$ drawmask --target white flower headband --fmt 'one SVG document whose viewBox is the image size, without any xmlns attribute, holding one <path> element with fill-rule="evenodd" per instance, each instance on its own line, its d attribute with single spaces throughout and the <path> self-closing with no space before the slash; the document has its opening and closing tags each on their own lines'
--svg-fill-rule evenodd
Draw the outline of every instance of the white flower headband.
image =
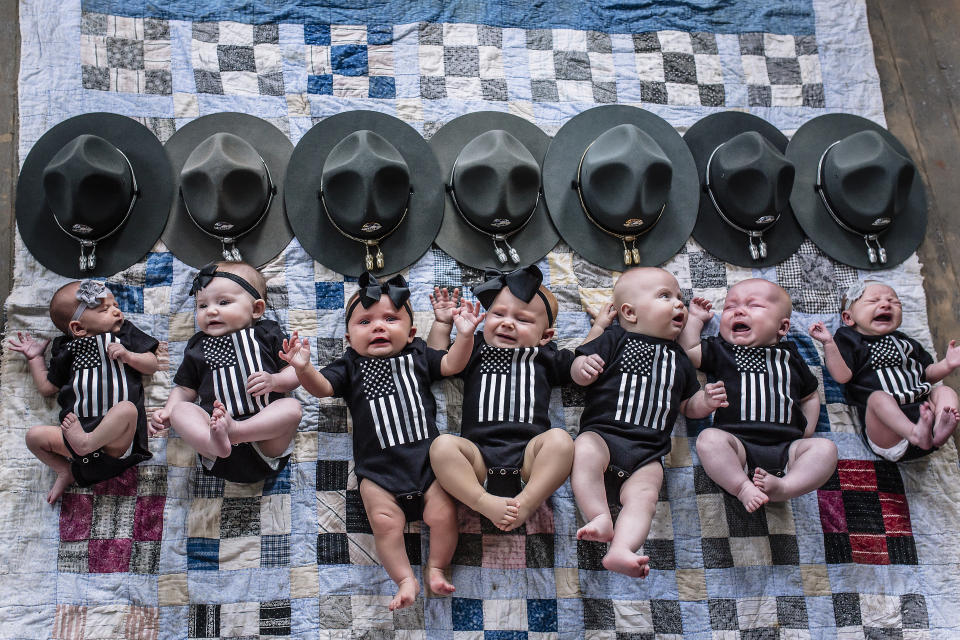
<svg viewBox="0 0 960 640">
<path fill-rule="evenodd" d="M 876 284 L 883 284 L 874 280 L 867 280 L 865 281 L 857 281 L 848 286 L 842 298 L 842 306 L 841 311 L 845 311 L 851 308 L 856 301 L 862 297 L 867 287 Z"/>
<path fill-rule="evenodd" d="M 70 322 L 79 320 L 86 309 L 98 307 L 101 300 L 111 293 L 109 289 L 101 282 L 88 279 L 81 281 L 76 293 L 76 297 L 79 303 Z"/>
</svg>

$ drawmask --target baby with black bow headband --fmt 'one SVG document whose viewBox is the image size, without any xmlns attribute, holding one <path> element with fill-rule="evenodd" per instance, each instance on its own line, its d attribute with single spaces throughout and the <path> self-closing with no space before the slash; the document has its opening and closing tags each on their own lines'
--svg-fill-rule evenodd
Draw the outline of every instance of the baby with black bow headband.
<svg viewBox="0 0 960 640">
<path fill-rule="evenodd" d="M 46 499 L 52 505 L 74 481 L 81 487 L 87 487 L 119 475 L 135 464 L 152 457 L 148 449 L 142 375 L 152 375 L 159 368 L 156 352 L 159 343 L 126 320 L 113 293 L 101 281 L 86 280 L 70 282 L 56 291 L 50 302 L 50 318 L 63 335 L 53 340 L 49 370 L 43 356 L 50 340 L 38 342 L 25 332 L 18 332 L 18 338 L 8 342 L 10 349 L 24 355 L 38 391 L 45 396 L 58 396 L 60 426 L 40 425 L 31 427 L 26 434 L 26 444 L 33 454 L 56 472 L 57 477 Z"/>
<path fill-rule="evenodd" d="M 292 365 L 305 389 L 317 397 L 344 397 L 350 410 L 353 426 L 353 454 L 360 492 L 372 530 L 379 559 L 399 589 L 388 607 L 393 610 L 412 605 L 420 589 L 406 552 L 403 534 L 407 521 L 423 520 L 430 528 L 430 547 L 425 576 L 431 592 L 447 596 L 455 590 L 444 574 L 457 547 L 458 527 L 454 502 L 435 480 L 429 459 L 430 443 L 437 437 L 436 402 L 430 390 L 431 382 L 463 371 L 472 352 L 475 329 L 483 318 L 478 306 L 468 302 L 450 314 L 459 334 L 449 351 L 429 348 L 416 334 L 407 284 L 401 275 L 382 283 L 367 271 L 359 278 L 359 290 L 348 300 L 346 314 L 346 339 L 349 345 L 343 357 L 318 371 L 311 365 L 308 342 L 295 333 L 285 344 L 281 357 Z"/>
<path fill-rule="evenodd" d="M 196 302 L 196 321 L 199 331 L 188 341 L 181 364 L 174 377 L 174 387 L 164 407 L 154 412 L 151 419 L 151 429 L 155 431 L 170 427 L 199 454 L 204 473 L 235 482 L 256 482 L 280 472 L 288 461 L 302 412 L 300 401 L 286 395 L 300 385 L 295 372 L 279 355 L 287 338 L 276 321 L 264 318 L 266 286 L 263 276 L 251 265 L 241 262 L 219 262 L 206 265 L 195 278 L 191 290 Z"/>
</svg>

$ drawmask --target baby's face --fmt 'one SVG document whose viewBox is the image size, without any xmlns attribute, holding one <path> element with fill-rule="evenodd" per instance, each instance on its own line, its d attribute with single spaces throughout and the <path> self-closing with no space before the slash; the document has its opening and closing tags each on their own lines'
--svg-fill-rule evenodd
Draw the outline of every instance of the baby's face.
<svg viewBox="0 0 960 640">
<path fill-rule="evenodd" d="M 76 336 L 92 336 L 110 332 L 115 332 L 119 330 L 124 320 L 124 317 L 113 294 L 108 292 L 97 307 L 85 309 L 79 320 L 79 330 L 74 332 Z"/>
<path fill-rule="evenodd" d="M 510 348 L 533 347 L 543 345 L 552 340 L 553 332 L 548 325 L 545 303 L 537 294 L 527 303 L 514 296 L 506 286 L 497 296 L 485 315 L 483 334 L 486 343 L 499 348 Z"/>
<path fill-rule="evenodd" d="M 397 355 L 409 344 L 413 341 L 416 331 L 412 326 L 412 321 L 406 309 L 396 309 L 388 296 L 382 295 L 377 303 L 366 309 L 358 303 L 348 321 L 346 337 L 351 347 L 361 356 L 385 358 Z"/>
<path fill-rule="evenodd" d="M 200 330 L 210 336 L 226 335 L 252 326 L 263 314 L 263 304 L 258 305 L 251 295 L 238 284 L 226 278 L 215 277 L 210 280 L 209 284 L 196 294 L 196 321 Z"/>
<path fill-rule="evenodd" d="M 626 273 L 617 283 L 614 293 L 621 325 L 632 331 L 653 337 L 669 340 L 675 340 L 683 329 L 687 319 L 687 309 L 683 302 L 681 289 L 675 277 L 667 271 L 660 269 L 645 269 Z"/>
<path fill-rule="evenodd" d="M 902 322 L 902 305 L 896 293 L 891 287 L 881 284 L 871 284 L 866 287 L 862 296 L 854 302 L 850 308 L 843 312 L 841 316 L 844 323 L 858 332 L 865 335 L 886 335 L 898 329 Z"/>
<path fill-rule="evenodd" d="M 752 279 L 736 284 L 728 291 L 720 320 L 720 336 L 730 344 L 750 347 L 775 345 L 787 333 L 790 324 L 789 311 L 789 299 L 783 289 L 767 281 L 759 279 Z"/>
</svg>

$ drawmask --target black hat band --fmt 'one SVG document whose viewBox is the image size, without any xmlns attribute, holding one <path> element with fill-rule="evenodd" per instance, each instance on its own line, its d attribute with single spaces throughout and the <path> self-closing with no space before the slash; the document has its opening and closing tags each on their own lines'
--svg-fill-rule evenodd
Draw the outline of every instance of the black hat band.
<svg viewBox="0 0 960 640">
<path fill-rule="evenodd" d="M 772 218 L 766 226 L 758 230 L 752 230 L 741 227 L 732 221 L 724 212 L 714 194 L 710 179 L 710 172 L 712 161 L 716 153 L 724 144 L 720 144 L 712 151 L 706 163 L 705 176 L 705 189 L 715 210 L 723 221 L 736 230 L 748 236 L 749 248 L 749 254 L 754 261 L 764 259 L 768 256 L 766 243 L 763 238 L 763 234 L 771 229 L 780 219 L 782 212 L 778 211 L 774 216 L 763 216 L 757 222 L 765 221 L 767 217 Z"/>
<path fill-rule="evenodd" d="M 317 195 L 326 216 L 331 224 L 340 234 L 349 239 L 364 245 L 365 253 L 365 270 L 369 272 L 375 269 L 380 270 L 384 268 L 385 258 L 379 243 L 383 241 L 401 226 L 409 211 L 410 200 L 414 189 L 410 188 L 402 215 L 395 225 L 383 234 L 375 239 L 366 239 L 349 234 L 338 225 L 331 214 L 325 201 L 322 181 Z"/>
<path fill-rule="evenodd" d="M 189 219 L 193 222 L 198 229 L 208 236 L 220 241 L 222 245 L 222 254 L 225 261 L 238 262 L 243 260 L 241 253 L 235 245 L 238 240 L 252 231 L 260 225 L 270 210 L 277 188 L 273 181 L 268 166 L 262 157 L 258 154 L 267 176 L 268 184 L 268 198 L 260 215 L 254 224 L 240 234 L 233 236 L 222 236 L 211 233 L 202 227 L 191 212 L 182 193 L 182 184 L 179 190 L 179 196 Z"/>
<path fill-rule="evenodd" d="M 138 184 L 134 170 L 128 158 L 120 149 L 116 148 L 127 164 L 130 172 L 133 187 L 131 200 L 126 213 L 120 223 L 110 231 L 96 239 L 89 239 L 80 237 L 63 227 L 56 215 L 52 215 L 58 227 L 66 234 L 80 243 L 79 267 L 81 271 L 93 270 L 96 266 L 96 257 L 95 252 L 96 244 L 112 235 L 122 228 L 131 214 L 140 194 Z"/>
<path fill-rule="evenodd" d="M 866 245 L 869 262 L 873 264 L 887 264 L 887 254 L 879 239 L 880 235 L 886 231 L 887 226 L 874 234 L 865 234 L 849 226 L 836 214 L 827 197 L 823 184 L 823 166 L 827 153 L 842 140 L 837 140 L 825 149 L 819 160 L 814 188 L 817 192 L 827 212 L 838 226 L 848 232 L 862 237 Z"/>
</svg>

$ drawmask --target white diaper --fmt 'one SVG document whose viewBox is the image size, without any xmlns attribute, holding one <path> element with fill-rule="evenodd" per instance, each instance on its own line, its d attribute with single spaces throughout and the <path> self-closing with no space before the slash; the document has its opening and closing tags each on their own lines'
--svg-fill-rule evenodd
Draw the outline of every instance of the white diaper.
<svg viewBox="0 0 960 640">
<path fill-rule="evenodd" d="M 899 461 L 905 454 L 909 446 L 909 440 L 903 439 L 893 446 L 888 448 L 881 447 L 872 441 L 867 434 L 866 440 L 873 452 L 880 457 L 893 462 Z"/>
</svg>

